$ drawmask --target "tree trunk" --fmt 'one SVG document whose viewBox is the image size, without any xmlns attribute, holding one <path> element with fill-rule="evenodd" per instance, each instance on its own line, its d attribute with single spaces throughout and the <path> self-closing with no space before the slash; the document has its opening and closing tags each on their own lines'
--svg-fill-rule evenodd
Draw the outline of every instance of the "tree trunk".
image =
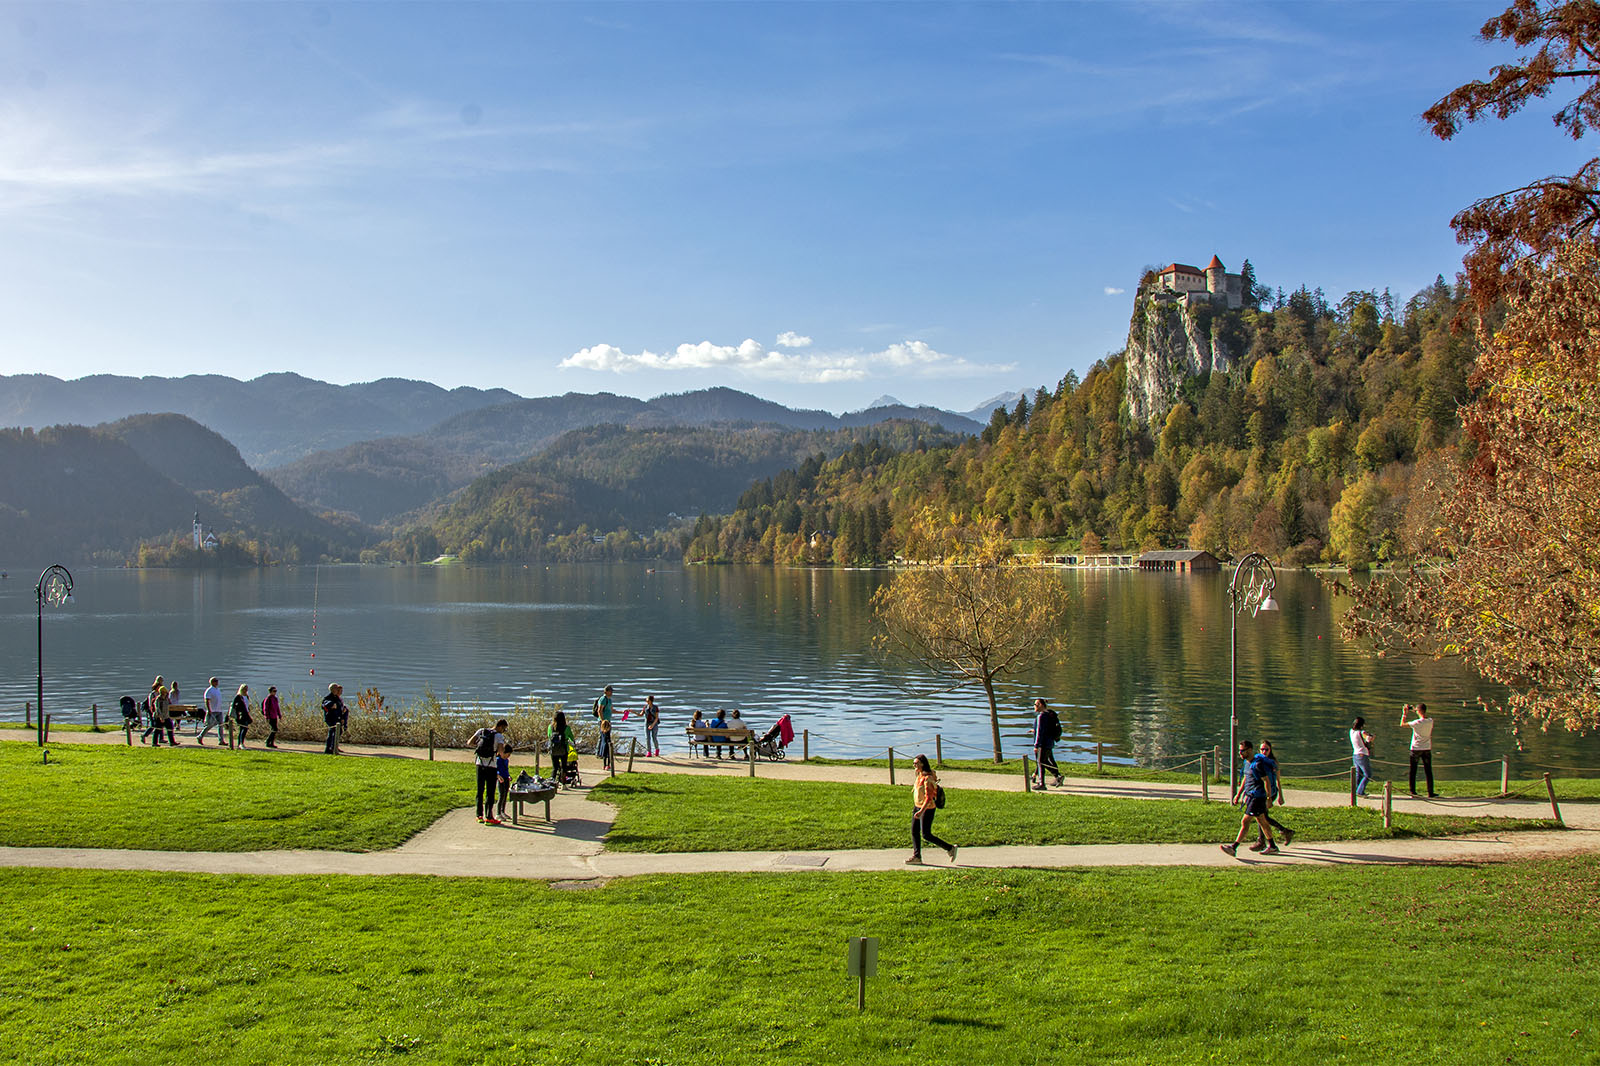
<svg viewBox="0 0 1600 1066">
<path fill-rule="evenodd" d="M 1001 740 L 1000 736 L 997 705 L 991 678 L 986 675 L 983 680 L 983 685 L 988 699 L 993 748 L 993 761 L 997 764 L 1002 762 Z"/>
</svg>

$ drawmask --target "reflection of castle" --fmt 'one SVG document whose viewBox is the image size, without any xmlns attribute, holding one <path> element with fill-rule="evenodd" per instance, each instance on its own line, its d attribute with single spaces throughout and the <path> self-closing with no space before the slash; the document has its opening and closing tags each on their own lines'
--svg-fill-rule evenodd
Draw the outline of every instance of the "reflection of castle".
<svg viewBox="0 0 1600 1066">
<path fill-rule="evenodd" d="M 1225 303 L 1228 308 L 1237 309 L 1243 306 L 1243 282 L 1241 274 L 1228 274 L 1218 256 L 1214 255 L 1203 270 L 1180 263 L 1173 263 L 1157 272 L 1151 295 L 1158 299 L 1194 301 L 1207 300 L 1214 303 Z"/>
</svg>

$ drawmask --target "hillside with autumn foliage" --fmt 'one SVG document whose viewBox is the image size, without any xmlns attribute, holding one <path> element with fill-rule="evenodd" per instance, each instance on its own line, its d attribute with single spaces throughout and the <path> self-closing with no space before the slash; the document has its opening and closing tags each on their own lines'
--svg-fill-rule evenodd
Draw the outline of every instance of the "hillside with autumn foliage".
<svg viewBox="0 0 1600 1066">
<path fill-rule="evenodd" d="M 952 446 L 900 450 L 867 441 L 832 459 L 818 456 L 749 488 L 730 515 L 701 517 L 685 554 L 689 560 L 859 565 L 886 562 L 902 552 L 913 515 L 928 505 L 975 519 L 998 518 L 1013 537 L 1041 550 L 1073 552 L 1197 547 L 1224 558 L 1255 548 L 1289 563 L 1333 562 L 1358 567 L 1407 557 L 1435 506 L 1439 482 L 1450 474 L 1476 344 L 1470 332 L 1451 329 L 1464 294 L 1441 279 L 1402 304 L 1386 293 L 1353 292 L 1331 305 L 1319 290 L 1256 290 L 1243 309 L 1217 311 L 1248 349 L 1227 371 L 1183 377 L 1175 402 L 1145 425 L 1129 415 L 1122 355 L 1106 358 L 1080 379 L 1073 373 L 996 413 L 981 435 Z"/>
</svg>

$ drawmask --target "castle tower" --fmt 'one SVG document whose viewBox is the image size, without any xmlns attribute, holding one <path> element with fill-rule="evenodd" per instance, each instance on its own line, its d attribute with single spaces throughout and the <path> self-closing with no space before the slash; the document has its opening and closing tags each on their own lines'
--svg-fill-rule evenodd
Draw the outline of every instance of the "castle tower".
<svg viewBox="0 0 1600 1066">
<path fill-rule="evenodd" d="M 1206 286 L 1208 292 L 1224 294 L 1227 292 L 1226 273 L 1224 265 L 1215 253 L 1205 268 Z"/>
</svg>

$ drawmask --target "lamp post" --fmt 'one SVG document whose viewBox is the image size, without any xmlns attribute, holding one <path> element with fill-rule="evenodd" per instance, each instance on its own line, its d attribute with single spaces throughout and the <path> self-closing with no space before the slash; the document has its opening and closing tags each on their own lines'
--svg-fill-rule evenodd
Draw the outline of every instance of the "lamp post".
<svg viewBox="0 0 1600 1066">
<path fill-rule="evenodd" d="M 1269 559 L 1259 552 L 1250 552 L 1238 562 L 1229 586 L 1231 632 L 1230 641 L 1230 688 L 1229 773 L 1230 797 L 1236 792 L 1238 767 L 1237 753 L 1237 733 L 1239 720 L 1237 706 L 1237 623 L 1239 615 L 1248 609 L 1254 617 L 1259 611 L 1278 611 L 1278 605 L 1271 594 L 1275 584 L 1275 571 Z"/>
<path fill-rule="evenodd" d="M 43 747 L 45 740 L 44 688 L 43 671 L 43 635 L 42 614 L 45 603 L 58 607 L 72 600 L 73 579 L 69 571 L 59 564 L 53 564 L 42 572 L 36 587 L 38 651 L 37 704 L 37 737 L 39 746 Z"/>
</svg>

